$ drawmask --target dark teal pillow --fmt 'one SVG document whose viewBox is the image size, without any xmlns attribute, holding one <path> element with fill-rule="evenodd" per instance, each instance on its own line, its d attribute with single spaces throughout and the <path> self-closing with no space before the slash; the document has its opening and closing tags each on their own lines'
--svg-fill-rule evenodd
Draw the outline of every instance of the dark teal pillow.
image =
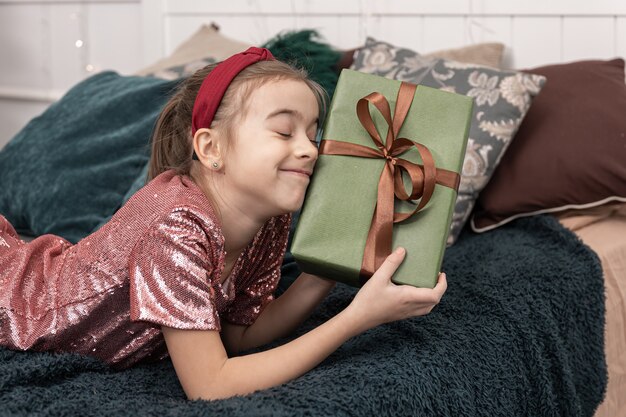
<svg viewBox="0 0 626 417">
<path fill-rule="evenodd" d="M 343 53 L 335 49 L 330 45 L 326 43 L 316 30 L 305 29 L 297 31 L 286 31 L 278 34 L 266 42 L 263 46 L 269 49 L 276 58 L 280 60 L 296 66 L 305 68 L 311 78 L 317 82 L 326 90 L 331 98 L 337 82 L 339 73 L 337 65 Z"/>
<path fill-rule="evenodd" d="M 111 217 L 123 202 L 129 189 L 147 164 L 150 152 L 150 139 L 156 119 L 178 81 L 168 81 L 147 77 L 122 76 L 108 70 L 93 76 L 76 85 L 41 115 L 31 120 L 0 152 L 0 212 L 12 223 L 19 233 L 30 235 L 55 234 L 75 243 Z"/>
<path fill-rule="evenodd" d="M 147 183 L 147 179 L 149 167 L 149 163 L 146 163 L 134 180 L 126 192 L 121 201 L 119 205 L 115 211 L 120 208 L 140 189 Z M 102 219 L 100 223 L 96 226 L 92 232 L 96 231 L 110 220 L 110 216 L 106 218 Z M 114 213 L 110 214 L 113 215 Z"/>
</svg>

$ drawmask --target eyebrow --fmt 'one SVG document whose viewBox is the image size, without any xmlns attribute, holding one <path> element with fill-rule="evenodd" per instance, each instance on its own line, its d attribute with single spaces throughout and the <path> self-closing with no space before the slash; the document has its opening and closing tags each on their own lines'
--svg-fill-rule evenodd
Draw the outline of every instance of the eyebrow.
<svg viewBox="0 0 626 417">
<path fill-rule="evenodd" d="M 298 111 L 293 109 L 283 108 L 275 111 L 269 114 L 266 118 L 266 120 L 268 120 L 274 117 L 284 114 L 288 115 L 297 119 L 302 120 L 304 119 L 303 114 Z M 315 124 L 319 125 L 319 118 L 314 119 L 311 124 Z"/>
</svg>

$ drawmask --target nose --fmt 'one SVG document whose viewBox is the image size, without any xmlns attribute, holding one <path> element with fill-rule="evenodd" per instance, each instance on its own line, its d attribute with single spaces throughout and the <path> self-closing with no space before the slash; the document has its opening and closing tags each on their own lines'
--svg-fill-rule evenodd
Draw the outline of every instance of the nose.
<svg viewBox="0 0 626 417">
<path fill-rule="evenodd" d="M 316 143 L 311 142 L 309 138 L 306 134 L 301 134 L 299 138 L 296 142 L 296 155 L 299 159 L 303 158 L 310 159 L 314 161 L 317 160 L 318 154 L 318 149 Z"/>
</svg>

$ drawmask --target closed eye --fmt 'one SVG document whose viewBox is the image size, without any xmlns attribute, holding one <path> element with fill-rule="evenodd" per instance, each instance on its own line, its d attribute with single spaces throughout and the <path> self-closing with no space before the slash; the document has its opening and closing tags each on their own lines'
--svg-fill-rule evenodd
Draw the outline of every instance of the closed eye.
<svg viewBox="0 0 626 417">
<path fill-rule="evenodd" d="M 287 138 L 293 137 L 291 133 L 287 133 L 279 132 L 277 131 L 276 133 L 281 136 Z M 312 139 L 309 139 L 309 141 L 313 144 L 317 146 L 317 142 L 316 138 Z"/>
</svg>

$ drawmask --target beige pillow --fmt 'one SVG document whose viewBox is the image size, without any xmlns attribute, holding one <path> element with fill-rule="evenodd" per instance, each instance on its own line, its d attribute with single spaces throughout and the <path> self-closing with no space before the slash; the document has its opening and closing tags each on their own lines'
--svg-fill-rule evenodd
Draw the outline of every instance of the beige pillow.
<svg viewBox="0 0 626 417">
<path fill-rule="evenodd" d="M 500 43 L 481 43 L 462 47 L 437 51 L 426 54 L 418 54 L 422 57 L 433 59 L 445 59 L 460 62 L 474 64 L 496 68 L 500 68 L 503 56 L 504 44 Z M 344 68 L 350 68 L 354 61 L 354 57 L 361 48 L 358 48 L 345 51 L 337 65 L 339 71 Z"/>
<path fill-rule="evenodd" d="M 444 59 L 487 66 L 495 68 L 500 68 L 504 49 L 504 44 L 500 43 L 481 43 L 463 47 L 436 51 L 431 53 L 421 54 L 423 57 L 430 58 Z"/>
<path fill-rule="evenodd" d="M 186 65 L 190 63 L 207 59 L 215 62 L 220 61 L 234 54 L 242 51 L 248 48 L 249 44 L 228 38 L 219 33 L 217 25 L 213 24 L 209 25 L 204 24 L 193 35 L 177 47 L 173 53 L 150 66 L 139 71 L 135 74 L 141 76 L 150 75 L 154 75 L 172 68 Z"/>
<path fill-rule="evenodd" d="M 622 202 L 611 202 L 602 205 L 590 207 L 585 209 L 574 209 L 551 213 L 555 217 L 559 220 L 559 222 L 572 231 L 577 231 L 597 222 L 602 221 L 611 217 L 622 217 L 626 223 L 626 203 Z"/>
</svg>

